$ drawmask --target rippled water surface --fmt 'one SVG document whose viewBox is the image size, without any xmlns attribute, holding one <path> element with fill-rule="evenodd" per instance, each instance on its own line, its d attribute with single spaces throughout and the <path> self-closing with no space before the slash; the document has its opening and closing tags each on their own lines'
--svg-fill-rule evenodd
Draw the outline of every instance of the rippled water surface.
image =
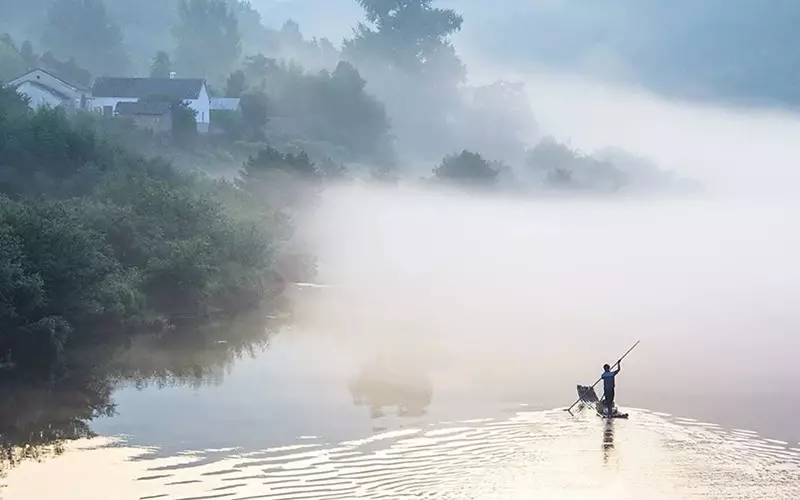
<svg viewBox="0 0 800 500">
<path fill-rule="evenodd" d="M 111 442 L 75 442 L 60 458 L 41 464 L 24 464 L 14 475 L 6 492 L 9 498 L 101 499 L 105 498 L 172 499 L 313 499 L 446 498 L 458 499 L 587 498 L 716 498 L 720 499 L 797 498 L 800 493 L 800 450 L 761 439 L 750 431 L 724 431 L 716 425 L 670 418 L 642 410 L 634 410 L 631 420 L 607 422 L 593 416 L 573 418 L 559 410 L 547 412 L 521 412 L 509 417 L 441 423 L 372 435 L 364 439 L 333 443 L 310 437 L 293 445 L 248 452 L 235 449 L 194 451 L 169 457 Z"/>
</svg>

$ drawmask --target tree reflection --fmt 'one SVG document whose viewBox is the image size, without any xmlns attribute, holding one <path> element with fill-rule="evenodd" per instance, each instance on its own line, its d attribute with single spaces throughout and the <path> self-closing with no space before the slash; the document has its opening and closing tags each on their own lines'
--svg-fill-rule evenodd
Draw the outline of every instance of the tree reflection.
<svg viewBox="0 0 800 500">
<path fill-rule="evenodd" d="M 255 355 L 269 347 L 270 333 L 279 328 L 288 317 L 286 307 L 257 310 L 242 316 L 212 320 L 200 325 L 185 324 L 166 334 L 141 336 L 81 346 L 70 352 L 64 373 L 46 380 L 0 379 L 0 453 L 0 473 L 24 459 L 38 459 L 62 453 L 65 441 L 93 437 L 91 421 L 102 416 L 113 416 L 116 410 L 111 396 L 119 384 L 133 382 L 137 387 L 183 385 L 198 386 L 218 383 L 237 359 Z"/>
<path fill-rule="evenodd" d="M 384 416 L 393 409 L 397 416 L 406 417 L 424 416 L 432 400 L 432 386 L 428 377 L 415 368 L 391 363 L 380 357 L 373 362 L 363 368 L 350 384 L 350 391 L 355 405 L 369 406 L 371 418 L 379 418 Z"/>
</svg>

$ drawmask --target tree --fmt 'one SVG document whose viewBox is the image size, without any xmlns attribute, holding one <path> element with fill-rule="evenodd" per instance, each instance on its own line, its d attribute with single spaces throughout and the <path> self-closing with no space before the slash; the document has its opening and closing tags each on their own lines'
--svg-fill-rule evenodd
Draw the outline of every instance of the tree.
<svg viewBox="0 0 800 500">
<path fill-rule="evenodd" d="M 123 46 L 123 36 L 119 26 L 110 18 L 102 0 L 55 0 L 47 11 L 47 25 L 44 32 L 43 41 L 46 47 L 58 57 L 67 58 L 74 57 L 77 63 L 89 69 L 92 73 L 100 75 L 109 75 L 124 74 L 128 64 L 128 59 Z"/>
<path fill-rule="evenodd" d="M 288 209 L 309 203 L 310 199 L 316 196 L 318 183 L 321 179 L 321 173 L 303 150 L 297 153 L 283 153 L 271 147 L 260 149 L 255 156 L 250 157 L 239 174 L 240 180 L 236 183 L 240 188 L 264 204 L 278 210 Z"/>
<path fill-rule="evenodd" d="M 278 69 L 277 63 L 274 59 L 268 58 L 261 54 L 246 57 L 244 62 L 243 69 L 246 80 L 250 82 L 251 87 L 263 89 L 266 85 L 266 80 L 269 75 Z"/>
<path fill-rule="evenodd" d="M 628 176 L 613 163 L 584 154 L 556 141 L 548 136 L 527 153 L 526 164 L 528 171 L 534 175 L 536 180 L 548 188 L 563 189 L 582 189 L 594 191 L 617 191 L 629 182 Z"/>
<path fill-rule="evenodd" d="M 344 41 L 344 55 L 358 63 L 380 64 L 398 69 L 415 75 L 460 82 L 465 76 L 463 65 L 456 55 L 449 38 L 453 34 L 461 29 L 463 18 L 451 9 L 433 8 L 431 0 L 357 0 L 365 12 L 368 23 L 358 23 L 354 38 Z"/>
<path fill-rule="evenodd" d="M 0 81 L 8 81 L 20 75 L 29 65 L 16 46 L 10 35 L 4 34 L 0 36 Z"/>
<path fill-rule="evenodd" d="M 163 51 L 159 51 L 153 60 L 150 71 L 150 76 L 154 78 L 169 78 L 172 71 L 172 63 L 168 54 Z"/>
<path fill-rule="evenodd" d="M 250 157 L 246 163 L 245 168 L 242 172 L 243 185 L 246 186 L 250 180 L 257 178 L 260 172 L 268 171 L 274 169 L 282 170 L 289 173 L 297 174 L 302 177 L 316 177 L 320 174 L 315 165 L 304 151 L 296 153 L 282 153 L 276 149 L 271 147 L 267 147 L 259 150 L 256 156 Z"/>
<path fill-rule="evenodd" d="M 225 95 L 228 97 L 241 97 L 246 87 L 246 78 L 244 72 L 240 70 L 237 70 L 230 74 L 226 82 L 226 88 Z"/>
<path fill-rule="evenodd" d="M 481 155 L 464 150 L 461 154 L 447 156 L 438 167 L 434 169 L 434 173 L 437 179 L 466 185 L 477 186 L 486 186 L 493 185 L 496 181 L 499 171 L 491 166 L 490 162 L 486 161 Z"/>
<path fill-rule="evenodd" d="M 5 158 L 5 154 L 8 154 L 6 143 L 9 139 L 14 139 L 13 132 L 5 128 L 9 123 L 20 118 L 24 117 L 30 113 L 29 102 L 28 98 L 18 93 L 16 89 L 5 85 L 0 85 L 0 133 L 0 151 L 1 157 Z"/>
<path fill-rule="evenodd" d="M 237 19 L 223 0 L 181 0 L 178 10 L 179 14 L 178 24 L 173 28 L 173 34 L 177 41 L 176 64 L 181 74 L 207 78 L 221 83 L 239 58 L 241 50 L 241 42 Z"/>
<path fill-rule="evenodd" d="M 269 100 L 264 92 L 252 92 L 241 95 L 240 105 L 242 120 L 248 139 L 255 140 L 262 140 L 264 137 L 264 128 L 268 121 Z"/>
<path fill-rule="evenodd" d="M 316 92 L 319 96 L 314 101 L 319 103 L 319 108 L 314 112 L 317 122 L 314 128 L 319 136 L 324 139 L 346 148 L 351 158 L 373 162 L 390 162 L 393 158 L 393 146 L 390 134 L 390 124 L 384 106 L 365 90 L 366 84 L 359 71 L 350 63 L 341 61 L 331 75 L 323 73 L 317 76 Z"/>
<path fill-rule="evenodd" d="M 172 130 L 173 140 L 178 144 L 184 146 L 191 145 L 195 140 L 198 134 L 197 129 L 196 112 L 183 102 L 174 102 L 171 107 L 172 125 Z"/>
<path fill-rule="evenodd" d="M 258 120 L 248 120 L 251 131 L 258 131 L 267 122 L 260 110 L 268 111 L 269 116 L 280 116 L 281 134 L 301 143 L 303 147 L 315 152 L 320 150 L 340 161 L 357 161 L 388 163 L 394 159 L 393 138 L 390 134 L 390 125 L 384 105 L 366 91 L 366 82 L 357 69 L 348 62 L 340 61 L 333 72 L 326 71 L 307 73 L 297 64 L 278 62 L 260 55 L 248 57 L 246 66 L 247 78 L 251 89 L 259 89 L 262 85 L 253 85 L 254 79 L 261 78 L 269 106 L 265 108 L 253 106 L 259 103 L 247 95 L 259 96 L 263 91 L 251 91 L 243 95 L 241 106 L 244 114 L 252 109 L 260 112 L 252 116 Z"/>
<path fill-rule="evenodd" d="M 451 121 L 462 105 L 459 87 L 465 79 L 466 71 L 449 38 L 461 28 L 462 17 L 453 10 L 432 7 L 432 0 L 357 0 L 365 10 L 366 21 L 358 24 L 351 39 L 344 40 L 343 57 L 354 64 L 369 83 L 369 88 L 386 106 L 401 150 L 410 152 L 419 159 L 435 158 L 452 149 L 453 145 L 465 143 L 454 139 Z"/>
<path fill-rule="evenodd" d="M 35 65 L 38 58 L 34 51 L 32 43 L 28 40 L 25 40 L 20 48 L 20 54 L 25 61 L 29 66 Z"/>
</svg>

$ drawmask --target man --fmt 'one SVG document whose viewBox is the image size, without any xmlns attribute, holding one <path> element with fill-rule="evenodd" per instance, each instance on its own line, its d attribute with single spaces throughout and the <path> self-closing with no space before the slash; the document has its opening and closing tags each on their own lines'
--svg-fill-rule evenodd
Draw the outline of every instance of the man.
<svg viewBox="0 0 800 500">
<path fill-rule="evenodd" d="M 612 372 L 608 363 L 603 366 L 604 371 L 601 377 L 604 384 L 604 401 L 607 408 L 607 414 L 609 417 L 613 415 L 615 392 L 615 378 L 621 369 L 621 360 L 617 362 L 618 369 Z"/>
</svg>

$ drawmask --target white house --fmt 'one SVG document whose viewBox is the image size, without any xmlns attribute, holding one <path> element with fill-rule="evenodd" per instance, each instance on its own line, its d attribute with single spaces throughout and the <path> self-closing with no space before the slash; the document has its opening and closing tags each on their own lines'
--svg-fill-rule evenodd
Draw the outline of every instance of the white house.
<svg viewBox="0 0 800 500">
<path fill-rule="evenodd" d="M 43 106 L 54 107 L 61 107 L 70 111 L 87 108 L 90 97 L 90 90 L 81 85 L 69 82 L 41 68 L 36 68 L 10 81 L 7 85 L 17 90 L 17 92 L 29 98 L 31 107 L 35 109 Z"/>
<path fill-rule="evenodd" d="M 149 101 L 182 101 L 191 109 L 195 111 L 199 132 L 204 133 L 208 132 L 210 120 L 210 100 L 205 80 L 199 79 L 167 78 L 129 78 L 101 77 L 96 79 L 92 91 L 92 109 L 108 116 L 113 116 L 119 103 L 129 103 L 138 102 L 142 99 Z"/>
</svg>

